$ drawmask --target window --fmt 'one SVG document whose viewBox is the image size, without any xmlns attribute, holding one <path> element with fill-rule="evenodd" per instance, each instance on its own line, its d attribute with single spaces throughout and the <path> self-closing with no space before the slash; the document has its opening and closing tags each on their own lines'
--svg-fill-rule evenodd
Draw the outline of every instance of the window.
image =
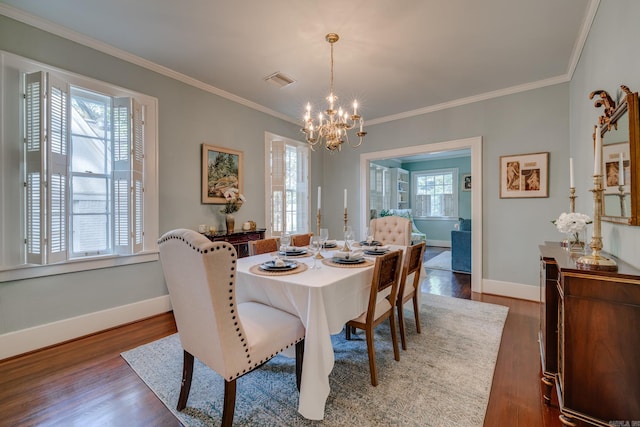
<svg viewBox="0 0 640 427">
<path fill-rule="evenodd" d="M 155 168 L 156 150 L 155 123 L 156 99 L 59 70 L 12 55 L 1 53 L 6 60 L 1 71 L 12 77 L 2 82 L 5 94 L 21 94 L 12 98 L 2 98 L 13 112 L 2 118 L 2 123 L 8 130 L 0 145 L 0 151 L 9 153 L 7 161 L 17 163 L 14 173 L 2 170 L 1 178 L 6 182 L 0 195 L 0 209 L 5 219 L 2 225 L 2 248 L 9 248 L 0 259 L 0 281 L 14 278 L 3 273 L 17 267 L 62 265 L 69 262 L 124 255 L 131 256 L 154 250 L 157 237 L 157 177 Z M 86 263 L 71 269 L 48 270 L 44 273 L 21 273 L 19 277 L 32 277 L 150 260 L 140 259 L 91 265 Z M 14 203 L 16 193 L 12 187 L 21 188 L 20 203 Z M 8 116 L 19 118 L 17 126 Z"/>
<path fill-rule="evenodd" d="M 292 234 L 308 233 L 310 229 L 309 206 L 309 166 L 310 162 L 309 149 L 306 144 L 266 133 L 265 141 L 266 163 L 265 172 L 266 192 L 272 196 L 266 198 L 266 214 L 267 234 L 273 236 L 280 236 L 284 230 Z"/>
<path fill-rule="evenodd" d="M 457 169 L 443 169 L 441 170 L 432 170 L 412 173 L 414 198 L 413 208 L 414 216 L 423 218 L 444 217 L 458 217 L 458 200 L 457 179 L 458 173 Z"/>
</svg>

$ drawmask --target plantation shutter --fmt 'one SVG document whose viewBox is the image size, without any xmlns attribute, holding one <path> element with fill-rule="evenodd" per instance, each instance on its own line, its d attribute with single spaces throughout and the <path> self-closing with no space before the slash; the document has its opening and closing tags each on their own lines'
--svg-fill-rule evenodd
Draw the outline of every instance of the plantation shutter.
<svg viewBox="0 0 640 427">
<path fill-rule="evenodd" d="M 270 188 L 271 198 L 271 232 L 272 236 L 280 236 L 285 228 L 284 220 L 285 210 L 285 180 L 286 176 L 285 153 L 285 142 L 280 140 L 272 140 L 270 146 L 271 172 Z"/>
<path fill-rule="evenodd" d="M 68 151 L 69 119 L 69 88 L 67 83 L 49 75 L 48 79 L 47 106 L 47 140 L 48 220 L 48 264 L 63 261 L 68 258 L 68 183 L 67 176 L 69 155 Z"/>
<path fill-rule="evenodd" d="M 296 145 L 290 145 L 296 150 L 296 172 L 297 176 L 296 183 L 296 228 L 295 233 L 309 233 L 309 177 L 307 149 L 301 147 Z"/>
<path fill-rule="evenodd" d="M 144 191 L 143 180 L 144 148 L 144 106 L 135 100 L 133 100 L 133 116 L 132 120 L 133 128 L 132 170 L 133 189 L 132 214 L 131 216 L 133 225 L 133 253 L 137 253 L 143 251 L 143 233 L 144 235 L 143 222 Z"/>
<path fill-rule="evenodd" d="M 113 143 L 114 163 L 113 174 L 114 196 L 114 251 L 118 254 L 127 254 L 140 252 L 143 248 L 143 167 L 144 154 L 143 150 L 144 132 L 144 110 L 141 104 L 130 98 L 116 98 L 113 104 Z"/>
<path fill-rule="evenodd" d="M 25 82 L 25 124 L 26 180 L 25 184 L 26 194 L 26 247 L 27 263 L 38 264 L 44 264 L 44 245 L 45 241 L 44 218 L 46 196 L 44 180 L 45 158 L 44 154 L 45 136 L 43 121 L 45 120 L 45 102 L 44 98 L 45 90 L 45 73 L 41 72 L 26 75 Z"/>
</svg>

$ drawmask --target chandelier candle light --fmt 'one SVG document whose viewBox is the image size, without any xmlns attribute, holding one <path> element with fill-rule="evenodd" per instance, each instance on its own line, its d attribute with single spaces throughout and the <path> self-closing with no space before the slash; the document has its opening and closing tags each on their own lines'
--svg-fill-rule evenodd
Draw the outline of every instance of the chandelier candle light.
<svg viewBox="0 0 640 427">
<path fill-rule="evenodd" d="M 327 99 L 330 107 L 323 113 L 319 112 L 317 124 L 312 117 L 311 108 L 311 104 L 307 103 L 306 110 L 304 117 L 304 126 L 302 130 L 306 136 L 306 140 L 310 145 L 311 148 L 314 152 L 316 145 L 321 144 L 331 152 L 340 151 L 343 143 L 346 142 L 354 148 L 359 146 L 362 142 L 364 136 L 368 133 L 363 131 L 363 127 L 364 119 L 357 113 L 358 105 L 357 101 L 353 101 L 353 114 L 351 115 L 340 106 L 336 112 L 335 105 L 338 99 L 334 91 L 334 72 L 333 45 L 339 40 L 339 36 L 334 33 L 330 33 L 325 36 L 326 41 L 331 45 L 331 53 L 330 93 Z M 360 131 L 356 133 L 359 139 L 357 145 L 352 145 L 349 141 L 348 131 L 354 128 L 358 123 Z"/>
</svg>

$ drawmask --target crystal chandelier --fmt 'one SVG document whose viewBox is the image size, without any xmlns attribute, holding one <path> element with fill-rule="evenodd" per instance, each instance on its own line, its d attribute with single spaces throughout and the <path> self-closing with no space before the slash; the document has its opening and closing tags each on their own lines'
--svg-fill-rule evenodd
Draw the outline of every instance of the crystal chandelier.
<svg viewBox="0 0 640 427">
<path fill-rule="evenodd" d="M 331 152 L 340 151 L 343 143 L 347 142 L 353 148 L 357 147 L 362 144 L 363 137 L 368 133 L 363 131 L 363 126 L 364 120 L 357 112 L 358 105 L 356 100 L 353 103 L 353 114 L 351 115 L 340 107 L 336 111 L 335 106 L 338 99 L 334 92 L 334 78 L 333 67 L 334 63 L 333 54 L 333 45 L 339 40 L 339 36 L 334 33 L 328 33 L 325 38 L 327 42 L 331 44 L 331 58 L 330 95 L 326 98 L 329 104 L 329 108 L 323 112 L 319 112 L 317 119 L 317 124 L 311 116 L 311 107 L 310 103 L 307 104 L 304 119 L 304 126 L 302 130 L 306 136 L 306 140 L 314 152 L 318 144 L 324 145 L 326 149 Z M 354 128 L 358 124 L 360 129 L 356 134 L 358 137 L 358 144 L 352 145 L 349 141 L 348 131 Z"/>
</svg>

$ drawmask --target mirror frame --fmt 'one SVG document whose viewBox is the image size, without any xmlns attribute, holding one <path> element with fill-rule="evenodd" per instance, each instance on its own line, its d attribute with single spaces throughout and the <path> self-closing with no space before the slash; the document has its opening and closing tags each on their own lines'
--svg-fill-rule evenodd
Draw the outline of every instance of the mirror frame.
<svg viewBox="0 0 640 427">
<path fill-rule="evenodd" d="M 604 202 L 602 205 L 601 220 L 614 223 L 635 226 L 640 226 L 639 216 L 640 212 L 640 174 L 634 171 L 640 170 L 638 166 L 640 163 L 640 115 L 638 97 L 638 92 L 631 92 L 627 86 L 621 84 L 621 88 L 625 95 L 617 107 L 615 103 L 609 95 L 603 90 L 592 92 L 590 99 L 597 95 L 601 98 L 594 103 L 596 107 L 604 106 L 604 115 L 600 117 L 600 122 L 602 126 L 601 137 L 605 140 L 606 133 L 613 128 L 617 129 L 618 121 L 626 112 L 629 118 L 628 122 L 629 142 L 629 155 L 631 168 L 630 179 L 630 213 L 628 217 L 610 216 L 605 215 Z"/>
</svg>

